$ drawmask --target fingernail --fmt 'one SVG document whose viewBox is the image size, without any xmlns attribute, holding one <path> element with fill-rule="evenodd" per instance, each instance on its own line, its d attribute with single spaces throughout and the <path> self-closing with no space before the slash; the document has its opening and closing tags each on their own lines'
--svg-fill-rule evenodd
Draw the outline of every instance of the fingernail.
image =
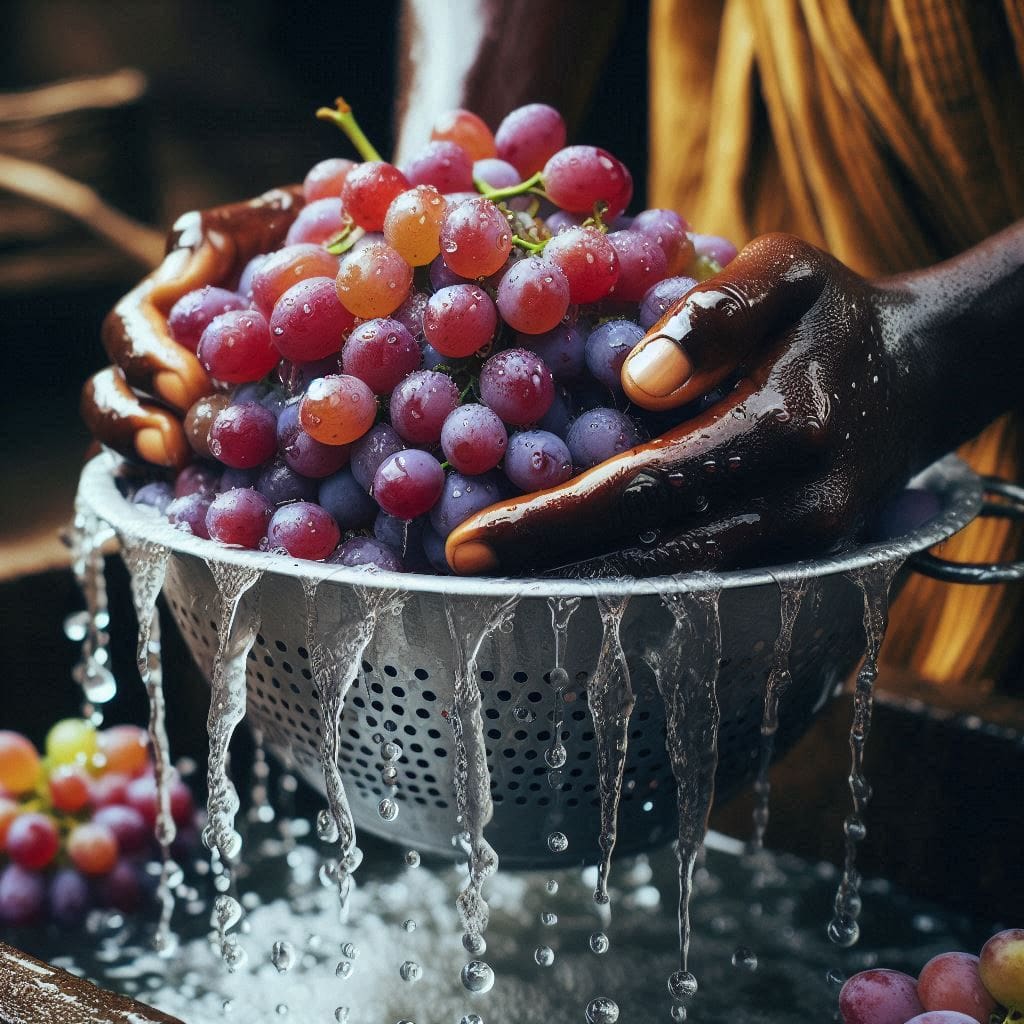
<svg viewBox="0 0 1024 1024">
<path fill-rule="evenodd" d="M 693 364 L 679 345 L 661 336 L 653 340 L 627 358 L 623 368 L 639 391 L 655 397 L 666 396 L 686 382 L 693 373 Z"/>
<path fill-rule="evenodd" d="M 169 466 L 173 464 L 173 460 L 165 442 L 164 434 L 157 427 L 145 427 L 137 431 L 135 438 L 135 448 L 139 455 L 146 461 L 153 464 L 163 466 Z"/>
<path fill-rule="evenodd" d="M 461 575 L 475 575 L 492 571 L 499 565 L 496 554 L 490 546 L 480 541 L 467 541 L 457 546 L 448 556 L 448 560 L 455 572 Z"/>
</svg>

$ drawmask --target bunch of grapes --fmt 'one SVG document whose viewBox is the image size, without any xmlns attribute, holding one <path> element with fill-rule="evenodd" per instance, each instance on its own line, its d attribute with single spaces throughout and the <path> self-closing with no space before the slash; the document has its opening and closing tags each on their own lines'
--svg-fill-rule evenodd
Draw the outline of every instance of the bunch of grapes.
<svg viewBox="0 0 1024 1024">
<path fill-rule="evenodd" d="M 454 527 L 483 508 L 516 495 L 550 488 L 664 430 L 667 422 L 633 407 L 624 397 L 619 372 L 630 350 L 677 299 L 732 258 L 736 249 L 723 239 L 695 234 L 675 211 L 651 208 L 631 217 L 632 175 L 621 161 L 597 146 L 567 145 L 565 123 L 554 108 L 536 103 L 511 112 L 493 133 L 478 116 L 460 109 L 439 119 L 429 144 L 401 168 L 379 158 L 342 103 L 319 114 L 345 129 L 365 160 L 327 159 L 311 169 L 303 185 L 305 202 L 280 249 L 253 258 L 230 290 L 209 286 L 183 296 L 169 313 L 172 337 L 195 352 L 219 389 L 189 410 L 185 429 L 198 459 L 171 484 L 149 485 L 135 499 L 158 508 L 178 527 L 229 545 L 283 552 L 295 557 L 390 569 L 447 572 L 443 542 Z"/>
<path fill-rule="evenodd" d="M 98 732 L 88 720 L 68 719 L 57 722 L 47 734 L 43 757 L 23 734 L 0 729 L 0 924 L 18 926 L 50 920 L 69 926 L 80 923 L 90 909 L 107 907 L 126 912 L 136 911 L 150 895 L 153 877 L 144 869 L 156 852 L 154 834 L 157 811 L 157 789 L 145 730 L 122 724 Z M 179 832 L 178 846 L 183 850 L 197 843 L 196 810 L 189 788 L 176 774 L 170 784 L 171 811 Z"/>
<path fill-rule="evenodd" d="M 839 1006 L 844 1024 L 1007 1024 L 1024 1018 L 1024 928 L 1001 931 L 987 941 L 978 956 L 962 952 L 948 952 L 936 956 L 925 965 L 916 979 L 897 970 L 871 969 L 858 973 L 845 982 L 840 993 Z"/>
</svg>

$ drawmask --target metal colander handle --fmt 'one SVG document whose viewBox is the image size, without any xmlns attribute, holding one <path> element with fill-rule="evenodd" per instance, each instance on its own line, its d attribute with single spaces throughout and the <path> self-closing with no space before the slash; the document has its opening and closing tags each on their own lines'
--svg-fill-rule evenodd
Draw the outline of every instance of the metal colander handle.
<svg viewBox="0 0 1024 1024">
<path fill-rule="evenodd" d="M 925 575 L 946 582 L 968 584 L 991 584 L 1024 581 L 1024 561 L 1001 563 L 965 563 L 950 561 L 925 550 L 911 556 L 909 560 L 911 567 Z M 996 477 L 983 477 L 982 481 L 984 501 L 979 512 L 979 517 L 1001 518 L 1019 521 L 1024 520 L 1024 487 Z M 1005 499 L 1005 503 L 990 501 L 991 496 Z"/>
</svg>

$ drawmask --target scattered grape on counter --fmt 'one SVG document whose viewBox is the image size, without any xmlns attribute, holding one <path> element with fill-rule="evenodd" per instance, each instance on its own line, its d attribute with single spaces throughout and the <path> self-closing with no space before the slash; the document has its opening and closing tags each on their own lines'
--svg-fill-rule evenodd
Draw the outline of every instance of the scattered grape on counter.
<svg viewBox="0 0 1024 1024">
<path fill-rule="evenodd" d="M 63 926 L 79 925 L 90 909 L 107 907 L 130 913 L 140 907 L 147 889 L 145 864 L 159 853 L 153 831 L 157 815 L 157 791 L 146 731 L 131 725 L 118 725 L 99 731 L 86 719 L 65 719 L 54 724 L 46 738 L 42 757 L 27 738 L 10 730 L 0 730 L 0 926 L 29 926 L 51 920 Z M 196 808 L 187 785 L 175 774 L 170 784 L 171 814 L 183 833 L 195 829 Z"/>
<path fill-rule="evenodd" d="M 185 430 L 197 459 L 172 482 L 141 486 L 134 500 L 163 513 L 176 528 L 219 543 L 390 571 L 446 571 L 443 543 L 453 527 L 486 505 L 560 483 L 665 429 L 666 423 L 627 402 L 618 379 L 625 355 L 674 302 L 736 255 L 728 240 L 694 233 L 676 211 L 652 208 L 628 217 L 633 176 L 616 156 L 594 145 L 567 145 L 565 123 L 554 107 L 533 103 L 511 112 L 493 132 L 475 113 L 457 109 L 438 118 L 429 143 L 400 168 L 380 158 L 342 102 L 317 114 L 345 130 L 364 161 L 328 157 L 311 168 L 303 183 L 304 203 L 280 248 L 252 258 L 232 287 L 206 286 L 181 297 L 169 314 L 173 338 L 196 353 L 218 388 L 189 409 Z M 20 765 L 22 786 L 36 782 L 30 757 L 0 743 L 0 765 Z M 80 796 L 73 775 L 56 781 L 57 798 L 70 808 Z M 410 522 L 412 529 L 374 531 L 374 523 Z"/>
</svg>

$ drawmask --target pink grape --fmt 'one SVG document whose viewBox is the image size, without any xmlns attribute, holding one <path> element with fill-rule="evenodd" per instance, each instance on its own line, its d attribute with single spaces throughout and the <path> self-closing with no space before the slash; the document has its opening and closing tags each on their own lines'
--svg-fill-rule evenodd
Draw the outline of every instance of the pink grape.
<svg viewBox="0 0 1024 1024">
<path fill-rule="evenodd" d="M 0 922 L 9 926 L 24 926 L 40 922 L 44 916 L 46 901 L 46 882 L 43 874 L 26 868 L 17 863 L 10 863 L 0 873 Z"/>
<path fill-rule="evenodd" d="M 367 491 L 371 488 L 376 470 L 386 457 L 406 448 L 406 444 L 393 427 L 386 423 L 377 423 L 361 438 L 351 446 L 351 470 L 356 481 Z"/>
<path fill-rule="evenodd" d="M 713 259 L 721 268 L 727 266 L 737 254 L 737 249 L 735 245 L 726 239 L 716 236 L 701 234 L 691 234 L 691 238 L 697 256 Z"/>
<path fill-rule="evenodd" d="M 445 266 L 452 272 L 465 278 L 487 277 L 502 267 L 512 249 L 512 234 L 508 221 L 495 204 L 486 198 L 478 197 L 454 206 L 450 204 L 443 219 L 440 233 L 441 253 Z"/>
<path fill-rule="evenodd" d="M 428 453 L 417 449 L 408 449 L 389 456 L 379 466 L 374 477 L 373 492 L 375 498 L 383 510 L 402 519 L 410 520 L 430 510 L 439 498 L 444 487 L 445 475 L 440 463 Z"/>
<path fill-rule="evenodd" d="M 277 421 L 277 436 L 278 450 L 289 467 L 303 476 L 317 479 L 328 476 L 342 468 L 349 460 L 350 450 L 348 445 L 328 445 L 318 441 L 303 430 L 299 421 L 299 402 L 293 402 L 285 407 Z"/>
<path fill-rule="evenodd" d="M 251 286 L 253 305 L 265 315 L 269 316 L 281 295 L 299 281 L 314 277 L 334 277 L 338 270 L 338 259 L 321 246 L 303 243 L 284 247 L 267 255 L 260 263 L 253 273 Z"/>
<path fill-rule="evenodd" d="M 582 375 L 585 367 L 585 346 L 586 336 L 585 329 L 580 322 L 572 323 L 561 322 L 550 331 L 536 335 L 518 335 L 517 341 L 521 347 L 525 347 L 537 354 L 550 369 L 555 380 L 560 382 L 571 383 L 578 381 Z"/>
<path fill-rule="evenodd" d="M 216 415 L 210 429 L 210 449 L 213 456 L 230 467 L 244 469 L 260 465 L 272 457 L 276 449 L 276 433 L 277 421 L 271 412 L 257 402 L 228 405 Z"/>
<path fill-rule="evenodd" d="M 293 557 L 314 560 L 324 560 L 340 542 L 340 529 L 330 513 L 319 505 L 308 501 L 298 501 L 279 507 L 269 522 L 266 543 L 268 550 L 282 549 Z"/>
<path fill-rule="evenodd" d="M 349 173 L 356 165 L 354 161 L 343 158 L 327 158 L 314 165 L 307 174 L 303 183 L 303 195 L 307 204 L 319 199 L 330 197 L 340 197 L 341 190 Z"/>
<path fill-rule="evenodd" d="M 640 302 L 648 290 L 666 276 L 667 260 L 661 248 L 638 231 L 625 230 L 611 233 L 607 237 L 618 255 L 620 272 L 618 281 L 612 293 L 612 298 L 632 303 Z"/>
<path fill-rule="evenodd" d="M 399 169 L 386 162 L 369 161 L 357 165 L 347 174 L 341 193 L 342 205 L 357 225 L 367 231 L 380 232 L 383 228 L 388 207 L 397 196 L 411 187 L 411 183 Z"/>
<path fill-rule="evenodd" d="M 241 295 L 223 288 L 208 285 L 183 295 L 171 308 L 167 321 L 169 330 L 174 340 L 195 353 L 204 330 L 218 314 L 245 309 L 248 303 Z"/>
<path fill-rule="evenodd" d="M 206 526 L 206 518 L 212 498 L 202 494 L 197 493 L 177 498 L 169 503 L 166 509 L 166 515 L 169 523 L 185 532 L 190 533 L 203 539 L 210 539 Z"/>
<path fill-rule="evenodd" d="M 408 296 L 412 283 L 413 270 L 392 247 L 383 242 L 376 242 L 349 253 L 343 260 L 336 279 L 337 294 L 343 305 L 358 317 L 367 318 L 386 316 L 399 307 Z"/>
<path fill-rule="evenodd" d="M 388 395 L 405 376 L 419 368 L 423 359 L 420 350 L 413 337 L 403 324 L 392 318 L 378 318 L 366 321 L 351 333 L 342 352 L 342 366 L 344 373 L 360 379 L 377 395 Z"/>
<path fill-rule="evenodd" d="M 843 984 L 839 997 L 839 1006 L 844 1024 L 905 1024 L 910 1018 L 923 1012 L 923 1008 L 918 997 L 915 980 L 909 976 L 900 972 L 884 969 L 870 969 L 854 975 Z"/>
<path fill-rule="evenodd" d="M 580 227 L 563 230 L 548 242 L 544 250 L 544 258 L 561 269 L 569 282 L 570 300 L 579 304 L 593 302 L 605 297 L 615 285 L 619 277 L 619 264 L 617 252 L 605 235 L 595 228 Z"/>
<path fill-rule="evenodd" d="M 492 340 L 498 327 L 497 311 L 491 298 L 477 285 L 461 284 L 444 288 L 432 295 L 428 301 L 423 320 L 424 335 L 429 344 L 442 355 L 456 358 L 469 356 Z"/>
<path fill-rule="evenodd" d="M 497 307 L 503 318 L 515 330 L 529 335 L 542 334 L 552 329 L 565 317 L 570 301 L 570 289 L 566 277 L 558 267 L 537 256 L 530 256 L 512 265 L 501 279 L 497 294 Z"/>
<path fill-rule="evenodd" d="M 624 211 L 632 192 L 631 176 L 625 166 L 609 152 L 598 147 L 583 145 L 577 145 L 562 149 L 549 158 L 543 169 L 544 189 L 554 203 L 566 211 L 577 213 L 590 213 L 598 201 L 607 204 L 607 217 L 612 218 Z"/>
<path fill-rule="evenodd" d="M 272 515 L 272 507 L 265 497 L 252 488 L 235 488 L 215 496 L 207 513 L 206 525 L 210 538 L 225 544 L 250 549 L 257 549 Z"/>
<path fill-rule="evenodd" d="M 431 134 L 431 141 L 449 141 L 457 144 L 475 161 L 493 157 L 496 151 L 494 136 L 484 121 L 476 114 L 464 109 L 455 109 L 439 116 L 435 122 Z"/>
<path fill-rule="evenodd" d="M 274 307 L 269 323 L 273 344 L 284 359 L 300 362 L 311 362 L 327 358 L 340 351 L 344 340 L 354 325 L 355 319 L 339 300 L 334 278 L 315 277 L 306 279 L 294 285 L 281 295 Z"/>
<path fill-rule="evenodd" d="M 554 397 L 554 386 L 551 372 L 542 360 L 533 352 L 522 348 L 503 350 L 490 357 L 480 371 L 480 392 L 482 401 L 506 423 L 518 426 L 524 426 L 536 422 L 549 410 Z"/>
<path fill-rule="evenodd" d="M 447 475 L 441 495 L 430 512 L 430 523 L 439 536 L 446 537 L 458 525 L 476 513 L 500 501 L 503 497 L 497 475 L 492 473 L 474 476 L 464 476 L 457 471 Z"/>
<path fill-rule="evenodd" d="M 179 497 L 194 493 L 202 493 L 211 496 L 217 492 L 220 473 L 218 468 L 206 463 L 196 462 L 182 469 L 175 480 L 174 487 L 174 496 Z"/>
<path fill-rule="evenodd" d="M 506 188 L 520 183 L 523 179 L 515 167 L 507 161 L 492 157 L 477 160 L 473 166 L 473 176 L 492 188 L 497 189 Z"/>
<path fill-rule="evenodd" d="M 546 161 L 566 144 L 566 125 L 560 113 L 548 105 L 536 103 L 518 108 L 510 112 L 502 121 L 495 134 L 496 155 L 516 167 L 524 179 L 544 167 Z"/>
<path fill-rule="evenodd" d="M 995 1009 L 996 1002 L 986 989 L 979 974 L 979 957 L 963 952 L 947 952 L 932 958 L 920 971 L 917 984 L 917 993 L 924 1008 L 929 1011 L 940 1010 L 957 1011 L 982 1024 L 988 1024 L 989 1017 Z"/>
<path fill-rule="evenodd" d="M 301 209 L 286 234 L 285 243 L 289 245 L 301 243 L 325 244 L 350 225 L 351 221 L 343 209 L 340 197 L 328 197 L 311 201 Z"/>
<path fill-rule="evenodd" d="M 404 174 L 413 185 L 431 185 L 443 193 L 455 193 L 473 190 L 473 169 L 472 160 L 466 150 L 453 141 L 436 140 L 430 142 L 417 153 L 403 167 Z"/>
<path fill-rule="evenodd" d="M 387 545 L 374 538 L 357 536 L 344 541 L 327 559 L 329 563 L 352 567 L 398 572 L 405 572 L 401 557 Z"/>
<path fill-rule="evenodd" d="M 460 406 L 448 415 L 443 424 L 440 440 L 442 449 L 448 462 L 461 473 L 469 475 L 481 474 L 497 466 L 503 457 L 507 447 L 508 437 L 505 427 L 498 415 L 486 406 L 472 403 Z"/>
<path fill-rule="evenodd" d="M 554 434 L 544 430 L 531 430 L 514 434 L 509 442 L 504 465 L 505 473 L 509 480 L 525 493 L 553 487 L 568 480 L 573 474 L 572 460 L 567 445 Z"/>
<path fill-rule="evenodd" d="M 433 444 L 439 440 L 445 418 L 459 405 L 459 390 L 450 376 L 437 371 L 421 370 L 410 374 L 396 387 L 391 396 L 390 405 L 391 422 L 396 432 L 408 442 L 415 444 Z"/>
<path fill-rule="evenodd" d="M 265 376 L 277 365 L 279 355 L 272 342 L 269 325 L 265 317 L 257 310 L 237 310 L 217 315 L 203 331 L 197 349 L 197 356 L 204 369 L 216 380 L 232 383 L 256 381 Z"/>
<path fill-rule="evenodd" d="M 111 805 L 99 809 L 92 817 L 93 822 L 104 826 L 115 836 L 120 851 L 125 854 L 137 853 L 147 849 L 153 838 L 152 827 L 141 813 L 133 807 L 125 805 Z"/>
<path fill-rule="evenodd" d="M 631 221 L 630 229 L 644 234 L 658 245 L 665 254 L 667 262 L 667 273 L 671 276 L 678 276 L 691 265 L 695 255 L 693 243 L 688 235 L 689 225 L 678 213 L 672 210 L 655 208 L 642 211 Z"/>
</svg>

